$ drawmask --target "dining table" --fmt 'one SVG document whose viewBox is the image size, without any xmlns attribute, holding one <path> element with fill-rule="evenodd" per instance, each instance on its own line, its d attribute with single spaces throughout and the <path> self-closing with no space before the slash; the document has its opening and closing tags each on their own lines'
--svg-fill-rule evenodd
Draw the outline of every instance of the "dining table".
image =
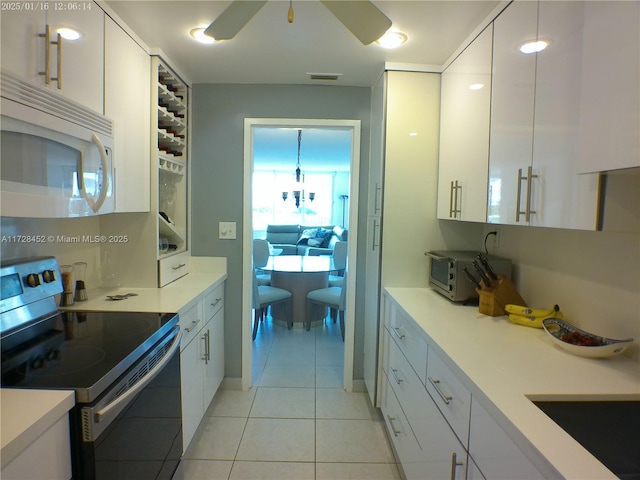
<svg viewBox="0 0 640 480">
<path fill-rule="evenodd" d="M 294 327 L 303 327 L 307 315 L 311 316 L 311 326 L 315 327 L 323 324 L 326 314 L 326 307 L 313 304 L 307 313 L 307 295 L 310 291 L 328 287 L 328 278 L 331 271 L 336 270 L 334 264 L 332 256 L 326 255 L 315 256 L 299 255 L 278 255 L 269 257 L 267 264 L 260 269 L 271 273 L 271 286 L 288 290 L 292 295 L 291 315 Z M 287 307 L 281 304 L 272 305 L 271 317 L 276 325 L 287 326 Z"/>
</svg>

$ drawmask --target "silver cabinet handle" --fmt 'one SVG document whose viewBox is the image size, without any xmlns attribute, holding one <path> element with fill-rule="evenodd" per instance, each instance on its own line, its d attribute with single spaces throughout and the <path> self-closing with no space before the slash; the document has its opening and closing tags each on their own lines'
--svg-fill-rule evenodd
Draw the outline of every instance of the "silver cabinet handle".
<svg viewBox="0 0 640 480">
<path fill-rule="evenodd" d="M 526 210 L 526 221 L 529 222 L 530 220 L 531 214 L 535 214 L 536 212 L 531 210 L 532 182 L 533 178 L 538 178 L 538 175 L 534 175 L 532 172 L 532 168 L 530 165 L 527 169 L 527 187 Z"/>
<path fill-rule="evenodd" d="M 399 386 L 403 380 L 398 378 L 397 374 L 398 370 L 396 369 L 390 368 L 391 373 L 394 379 Z"/>
<path fill-rule="evenodd" d="M 429 381 L 435 389 L 444 402 L 448 405 L 452 399 L 453 397 L 449 395 L 445 395 L 439 388 L 440 380 L 431 378 L 429 375 L 428 379 Z"/>
<path fill-rule="evenodd" d="M 372 250 L 375 250 L 378 246 L 379 248 L 379 242 L 377 243 L 376 241 L 378 237 L 379 233 L 380 223 L 376 220 L 373 221 L 372 242 Z M 376 230 L 378 230 L 378 235 L 376 234 Z"/>
<path fill-rule="evenodd" d="M 531 210 L 532 180 L 534 178 L 538 178 L 538 175 L 534 175 L 532 171 L 532 166 L 527 166 L 527 176 L 523 176 L 522 169 L 518 169 L 517 186 L 516 209 L 516 222 L 520 222 L 520 215 L 525 215 L 525 222 L 530 222 L 531 214 L 535 214 L 536 212 Z M 526 182 L 526 195 L 525 210 L 521 211 L 521 205 L 522 183 L 524 179 Z"/>
<path fill-rule="evenodd" d="M 457 456 L 456 452 L 453 452 L 452 455 L 450 478 L 451 480 L 455 480 L 456 476 L 456 467 L 465 465 L 461 462 L 457 462 Z"/>
<path fill-rule="evenodd" d="M 215 302 L 211 303 L 210 304 L 211 307 L 215 307 L 222 299 L 223 298 L 216 298 Z"/>
<path fill-rule="evenodd" d="M 198 319 L 193 321 L 192 322 L 189 327 L 185 327 L 185 331 L 188 333 L 192 331 L 195 326 L 202 320 Z"/>
<path fill-rule="evenodd" d="M 204 341 L 204 352 L 201 358 L 201 360 L 205 360 L 205 365 L 208 365 L 208 361 L 210 360 L 209 341 L 209 330 L 208 330 L 199 338 Z"/>
<path fill-rule="evenodd" d="M 402 333 L 400 333 L 400 328 L 398 327 L 394 327 L 392 326 L 391 328 L 392 330 L 399 339 L 402 339 L 406 336 Z"/>
<path fill-rule="evenodd" d="M 58 32 L 57 36 L 56 41 L 51 41 L 51 45 L 57 45 L 57 76 L 50 79 L 57 82 L 57 88 L 60 89 L 62 88 L 62 37 Z"/>
<path fill-rule="evenodd" d="M 205 349 L 206 359 L 206 365 L 211 359 L 210 340 L 210 331 L 208 328 L 207 331 L 205 335 L 206 339 Z"/>
<path fill-rule="evenodd" d="M 450 202 L 449 217 L 453 219 L 454 211 L 454 183 L 452 180 L 450 183 Z"/>
<path fill-rule="evenodd" d="M 381 188 L 380 184 L 376 183 L 375 189 L 374 202 L 374 214 L 375 214 L 380 211 L 381 211 L 381 202 L 382 201 L 378 202 L 379 198 L 381 201 L 382 186 Z"/>
<path fill-rule="evenodd" d="M 394 425 L 393 422 L 395 419 L 395 417 L 391 417 L 388 413 L 387 416 L 387 417 L 393 433 L 395 437 L 398 437 L 399 434 L 403 432 L 402 431 L 397 429 Z"/>
<path fill-rule="evenodd" d="M 177 265 L 172 267 L 172 268 L 174 271 L 179 269 L 187 265 L 184 263 Z"/>
<path fill-rule="evenodd" d="M 39 72 L 39 76 L 40 75 L 44 76 L 45 85 L 49 85 L 50 81 L 50 25 L 45 25 L 45 33 L 38 34 L 39 37 L 44 38 L 45 48 L 45 62 L 44 71 Z"/>
</svg>

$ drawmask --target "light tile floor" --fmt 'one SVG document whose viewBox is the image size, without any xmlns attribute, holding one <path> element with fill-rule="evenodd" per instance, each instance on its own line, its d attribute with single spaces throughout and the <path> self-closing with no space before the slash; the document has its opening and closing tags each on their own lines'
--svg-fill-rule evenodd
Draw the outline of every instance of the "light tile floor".
<svg viewBox="0 0 640 480">
<path fill-rule="evenodd" d="M 342 387 L 344 344 L 341 339 L 339 326 L 330 322 L 309 331 L 274 326 L 268 319 L 261 325 L 253 347 L 253 388 L 249 391 L 219 390 L 209 408 L 173 478 L 177 480 L 221 479 L 230 480 L 272 479 L 283 480 L 398 480 L 400 476 L 379 411 L 371 406 L 367 393 L 346 393 Z"/>
</svg>

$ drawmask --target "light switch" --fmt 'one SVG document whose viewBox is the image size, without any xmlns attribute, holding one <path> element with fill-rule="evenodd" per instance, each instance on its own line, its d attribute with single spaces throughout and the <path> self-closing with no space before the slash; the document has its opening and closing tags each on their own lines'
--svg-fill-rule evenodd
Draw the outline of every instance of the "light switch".
<svg viewBox="0 0 640 480">
<path fill-rule="evenodd" d="M 236 239 L 236 222 L 219 222 L 219 239 Z"/>
</svg>

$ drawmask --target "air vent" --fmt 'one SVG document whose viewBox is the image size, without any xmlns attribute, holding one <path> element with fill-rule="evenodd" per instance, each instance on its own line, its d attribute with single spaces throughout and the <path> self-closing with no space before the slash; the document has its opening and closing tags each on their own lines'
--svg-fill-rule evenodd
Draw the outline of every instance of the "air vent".
<svg viewBox="0 0 640 480">
<path fill-rule="evenodd" d="M 311 80 L 330 81 L 337 81 L 342 74 L 338 73 L 307 73 L 309 76 Z"/>
</svg>

